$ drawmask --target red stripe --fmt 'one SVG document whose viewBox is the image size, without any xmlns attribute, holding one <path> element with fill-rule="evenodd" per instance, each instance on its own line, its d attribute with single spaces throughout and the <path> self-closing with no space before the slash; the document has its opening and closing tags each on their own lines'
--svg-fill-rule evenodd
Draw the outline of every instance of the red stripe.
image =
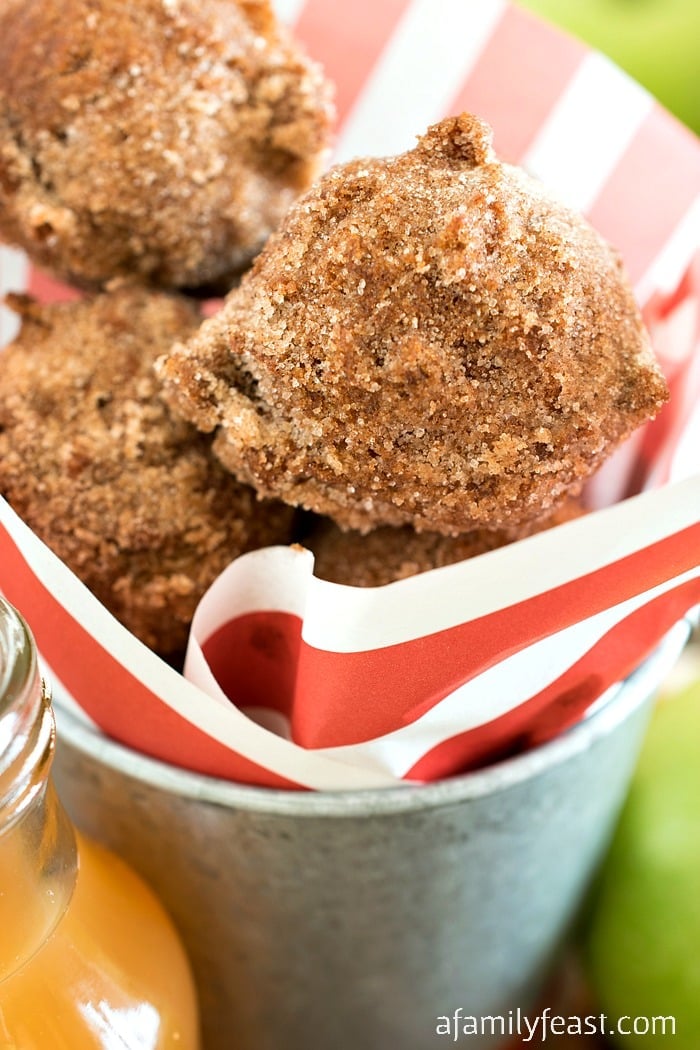
<svg viewBox="0 0 700 1050">
<path fill-rule="evenodd" d="M 644 275 L 700 191 L 700 140 L 659 106 L 654 107 L 639 130 L 588 214 L 591 223 L 621 252 L 631 279 L 634 284 Z"/>
<path fill-rule="evenodd" d="M 335 101 L 338 114 L 338 125 L 342 126 L 401 17 L 411 0 L 353 0 L 352 4 L 332 4 L 325 0 L 308 0 L 295 27 L 295 35 L 304 43 L 308 53 L 323 64 L 326 74 L 335 87 Z"/>
<path fill-rule="evenodd" d="M 210 670 L 227 697 L 240 709 L 251 707 L 263 707 L 276 710 L 290 718 L 292 712 L 302 631 L 302 621 L 298 616 L 278 611 L 265 611 L 243 614 L 222 625 L 202 644 L 202 650 Z"/>
<path fill-rule="evenodd" d="M 546 689 L 497 720 L 444 741 L 425 754 L 405 775 L 405 779 L 431 781 L 470 770 L 533 748 L 552 739 L 577 723 L 594 700 L 612 685 L 626 678 L 655 647 L 669 628 L 681 618 L 686 611 L 700 600 L 700 579 L 694 579 L 654 599 L 615 626 L 581 659 Z"/>
<path fill-rule="evenodd" d="M 31 620 L 40 649 L 65 684 L 106 732 L 127 745 L 170 763 L 246 783 L 292 788 L 298 786 L 265 770 L 214 741 L 174 713 L 94 640 L 65 610 L 34 576 L 9 534 L 0 525 L 0 551 L 5 595 Z M 406 776 L 411 779 L 431 779 L 488 761 L 549 738 L 577 720 L 595 697 L 639 663 L 668 627 L 700 598 L 700 580 L 694 580 L 652 601 L 612 630 L 586 656 L 547 689 L 489 725 L 459 735 L 429 752 Z M 592 613 L 590 589 L 603 593 L 605 605 L 620 599 L 616 580 L 605 581 L 606 569 L 594 574 L 541 597 L 519 605 L 481 620 L 485 638 L 495 635 L 500 657 L 519 648 L 518 633 L 533 641 L 532 623 L 539 623 L 539 637 L 550 632 L 541 628 L 548 605 L 567 609 L 571 621 Z M 294 654 L 298 644 L 299 620 L 284 613 L 247 616 L 247 638 L 254 648 L 247 680 L 254 693 L 235 697 L 240 704 L 265 702 L 265 683 L 274 682 L 279 666 L 286 668 L 287 696 L 278 681 L 269 697 L 279 709 L 287 710 L 292 701 Z M 389 708 L 396 693 L 410 688 L 423 649 L 426 670 L 444 654 L 462 668 L 469 643 L 464 626 L 391 649 L 398 651 L 384 678 L 374 682 L 374 701 Z M 616 564 L 640 576 L 640 591 L 654 585 L 656 573 L 676 574 L 685 568 L 680 549 L 691 549 L 700 537 L 698 525 Z M 338 662 L 349 656 L 361 674 L 345 682 L 345 699 L 353 723 L 366 692 L 362 664 L 390 651 L 381 649 L 377 653 L 323 654 Z M 516 611 L 518 622 L 497 628 L 503 613 Z M 503 640 L 515 626 L 514 644 L 504 647 Z M 339 684 L 326 678 L 321 681 L 326 693 Z M 403 723 L 420 715 L 420 711 L 403 712 Z M 283 630 L 270 632 L 271 624 L 286 619 Z M 262 667 L 265 679 L 255 685 L 255 675 Z M 244 667 L 250 654 L 240 650 L 239 659 Z M 234 684 L 246 690 L 245 676 Z M 576 594 L 575 584 L 584 584 L 583 592 Z M 309 701 L 309 691 L 296 693 Z M 227 626 L 234 634 L 237 621 Z"/>
<path fill-rule="evenodd" d="M 43 271 L 36 268 L 30 263 L 28 275 L 28 284 L 27 291 L 43 303 L 75 300 L 81 297 L 80 291 L 53 278 Z"/>
<path fill-rule="evenodd" d="M 124 667 L 73 618 L 35 576 L 9 533 L 0 524 L 0 581 L 4 595 L 25 616 L 35 636 L 39 650 L 69 691 L 106 734 L 133 749 L 174 765 L 213 776 L 248 784 L 295 789 L 300 786 L 269 771 L 214 740 L 177 714 Z M 163 664 L 164 683 L 173 671 Z"/>
<path fill-rule="evenodd" d="M 464 683 L 528 645 L 696 567 L 700 538 L 700 524 L 695 525 L 596 571 L 514 605 L 460 625 L 424 637 L 372 651 L 347 653 L 324 652 L 302 642 L 292 722 L 293 739 L 306 748 L 341 746 L 369 740 L 410 723 Z"/>
<path fill-rule="evenodd" d="M 694 254 L 676 288 L 669 294 L 655 292 L 644 306 L 643 311 L 644 321 L 650 329 L 657 323 L 667 320 L 677 309 L 685 304 L 688 299 L 694 299 L 700 303 L 700 245 Z M 700 338 L 700 316 L 696 320 L 696 335 Z"/>
<path fill-rule="evenodd" d="M 500 158 L 515 164 L 521 160 L 586 53 L 584 46 L 572 37 L 553 28 L 532 15 L 513 6 L 509 6 L 449 109 L 453 113 L 468 110 L 487 120 L 494 129 L 494 144 Z"/>
</svg>

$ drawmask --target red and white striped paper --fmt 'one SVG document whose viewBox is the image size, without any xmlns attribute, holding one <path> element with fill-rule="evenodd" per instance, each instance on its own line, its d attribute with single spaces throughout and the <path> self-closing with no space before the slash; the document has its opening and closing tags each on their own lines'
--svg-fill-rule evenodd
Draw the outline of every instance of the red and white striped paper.
<svg viewBox="0 0 700 1050">
<path fill-rule="evenodd" d="M 587 216 L 623 254 L 673 394 L 662 414 L 608 463 L 587 490 L 594 514 L 455 566 L 372 590 L 341 587 L 315 579 L 309 552 L 276 547 L 240 557 L 216 582 L 196 612 L 184 677 L 159 660 L 121 626 L 4 503 L 0 503 L 0 588 L 30 621 L 58 697 L 126 745 L 180 766 L 242 782 L 278 787 L 327 790 L 385 786 L 408 780 L 431 780 L 468 769 L 546 740 L 581 718 L 592 704 L 642 660 L 672 623 L 700 601 L 700 479 L 698 462 L 700 381 L 700 143 L 607 60 L 502 0 L 357 0 L 340 14 L 332 0 L 280 0 L 280 9 L 336 84 L 340 122 L 335 157 L 393 153 L 410 147 L 429 122 L 466 108 L 490 121 L 501 158 L 522 164 Z M 0 287 L 30 290 L 45 299 L 74 294 L 33 269 L 19 252 L 0 247 Z M 0 320 L 6 340 L 15 321 L 6 313 Z"/>
</svg>

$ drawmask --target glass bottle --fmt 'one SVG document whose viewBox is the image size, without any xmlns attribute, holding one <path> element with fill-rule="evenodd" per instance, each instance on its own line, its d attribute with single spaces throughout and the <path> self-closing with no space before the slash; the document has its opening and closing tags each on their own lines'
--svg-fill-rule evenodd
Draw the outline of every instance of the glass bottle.
<svg viewBox="0 0 700 1050">
<path fill-rule="evenodd" d="M 11 606 L 0 597 L 0 1049 L 5 1050 L 199 1050 L 197 1007 L 189 966 L 175 930 L 155 896 L 127 865 L 76 832 L 57 798 L 50 775 L 55 733 L 52 710 L 39 676 L 36 649 L 26 624 Z"/>
</svg>

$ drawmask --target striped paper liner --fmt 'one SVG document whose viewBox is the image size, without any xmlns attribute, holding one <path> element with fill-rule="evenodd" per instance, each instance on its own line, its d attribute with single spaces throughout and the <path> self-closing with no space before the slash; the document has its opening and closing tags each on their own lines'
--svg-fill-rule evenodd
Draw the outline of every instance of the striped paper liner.
<svg viewBox="0 0 700 1050">
<path fill-rule="evenodd" d="M 700 602 L 700 483 L 696 451 L 700 437 L 700 321 L 700 143 L 604 57 L 502 0 L 356 0 L 341 13 L 331 0 L 280 0 L 280 11 L 336 84 L 339 119 L 335 158 L 392 153 L 411 147 L 424 127 L 448 113 L 470 108 L 492 123 L 499 155 L 526 167 L 566 201 L 581 209 L 622 253 L 672 391 L 672 400 L 656 420 L 615 455 L 587 488 L 593 514 L 474 559 L 376 589 L 344 588 L 315 579 L 310 553 L 281 547 L 254 552 L 235 561 L 208 591 L 195 616 L 184 677 L 165 664 L 122 627 L 4 503 L 0 502 L 0 588 L 30 621 L 58 696 L 113 738 L 172 764 L 245 783 L 310 790 L 341 790 L 436 779 L 498 759 L 545 741 L 573 724 L 647 655 L 671 624 Z M 29 265 L 21 252 L 0 247 L 0 289 L 29 290 L 46 301 L 77 294 Z M 11 339 L 16 321 L 6 310 L 0 314 L 0 340 Z"/>
</svg>

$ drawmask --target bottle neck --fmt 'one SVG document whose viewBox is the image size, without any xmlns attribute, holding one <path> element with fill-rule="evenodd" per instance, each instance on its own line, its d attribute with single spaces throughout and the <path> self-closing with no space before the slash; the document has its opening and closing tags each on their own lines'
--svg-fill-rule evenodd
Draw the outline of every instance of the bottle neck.
<svg viewBox="0 0 700 1050">
<path fill-rule="evenodd" d="M 73 829 L 56 796 L 50 777 L 55 735 L 53 714 L 39 675 L 35 646 L 25 623 L 10 605 L 0 598 L 0 931 L 0 981 L 21 967 L 49 936 L 64 913 L 75 885 L 77 858 Z"/>
</svg>

